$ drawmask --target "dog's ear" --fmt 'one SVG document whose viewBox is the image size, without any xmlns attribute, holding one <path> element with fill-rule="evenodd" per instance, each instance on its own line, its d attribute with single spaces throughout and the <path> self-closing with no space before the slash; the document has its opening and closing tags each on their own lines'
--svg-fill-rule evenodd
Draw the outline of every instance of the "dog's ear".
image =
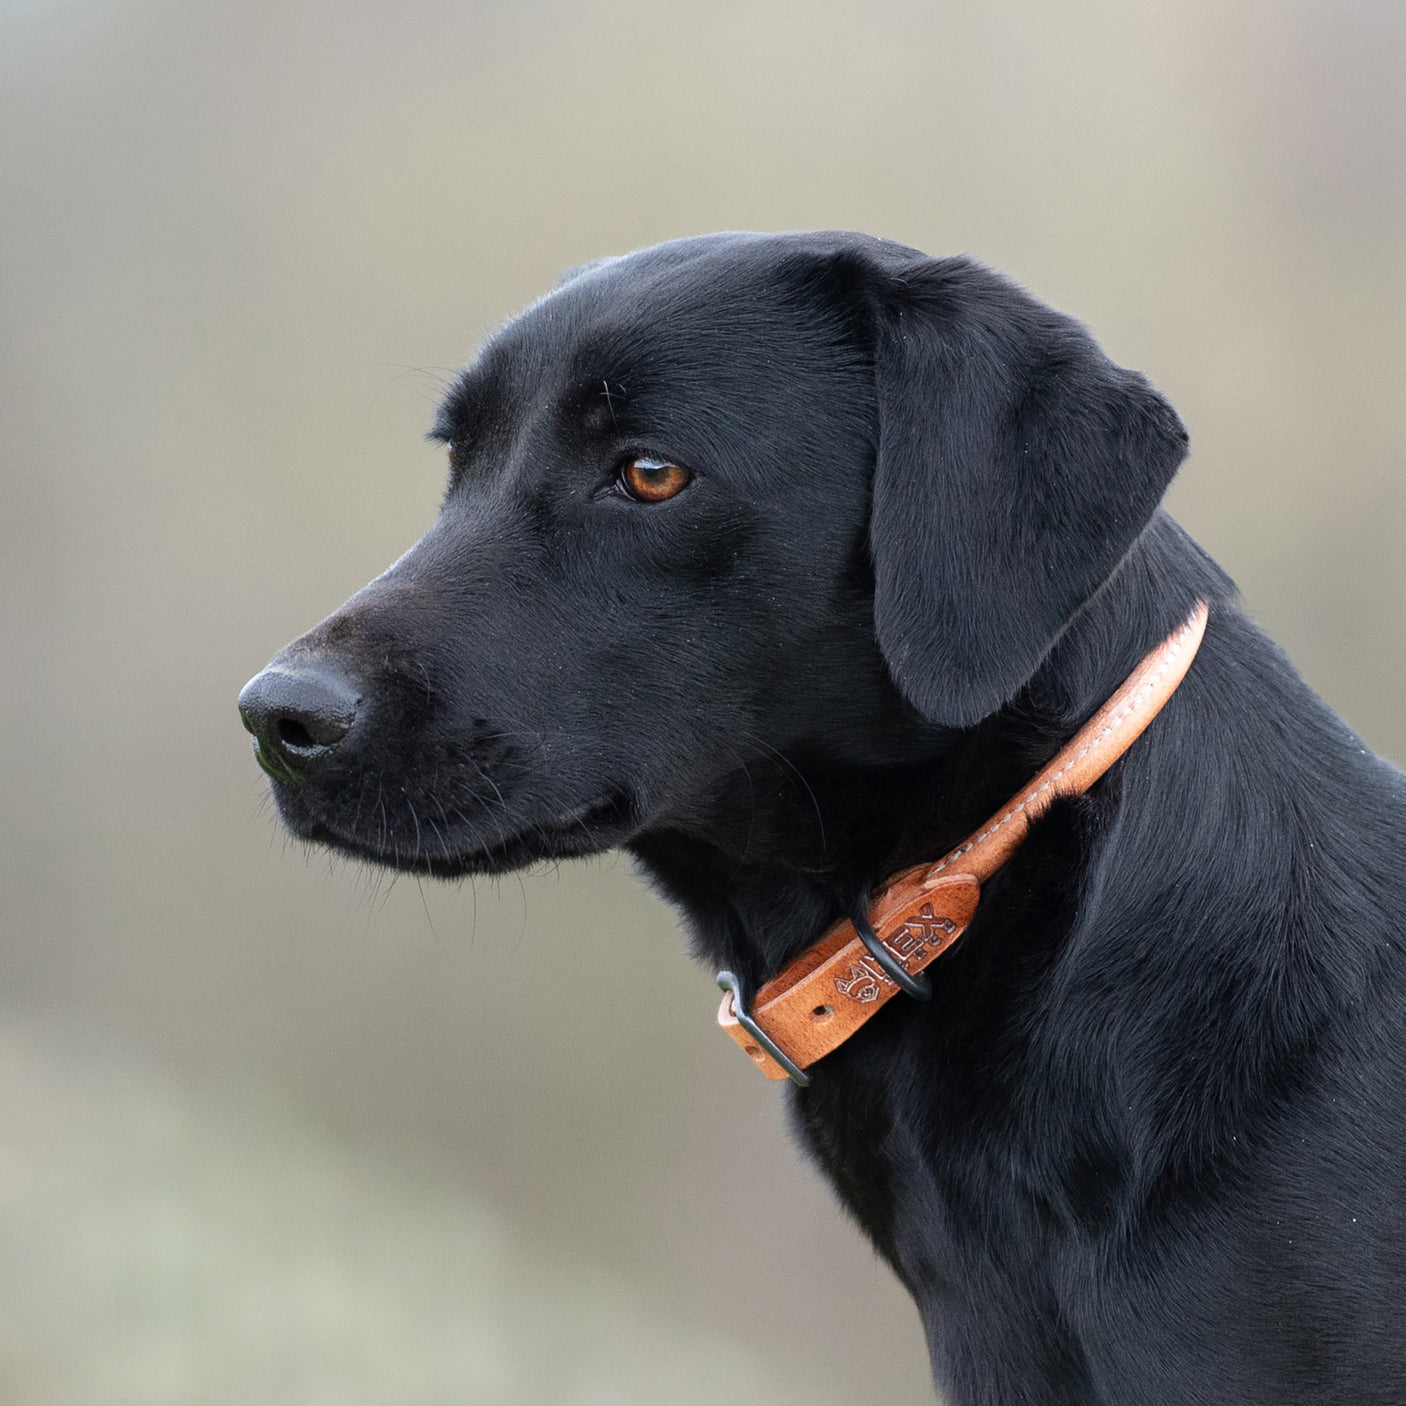
<svg viewBox="0 0 1406 1406">
<path fill-rule="evenodd" d="M 970 725 L 1008 702 L 1036 670 L 1069 620 L 1109 575 L 1150 518 L 1187 449 L 1187 434 L 1176 414 L 1141 376 L 1113 365 L 1080 324 L 1046 307 L 997 275 L 966 259 L 933 260 L 908 249 L 875 241 L 864 250 L 874 322 L 878 433 L 870 541 L 876 583 L 875 618 L 878 642 L 900 690 L 924 715 L 946 724 Z"/>
</svg>

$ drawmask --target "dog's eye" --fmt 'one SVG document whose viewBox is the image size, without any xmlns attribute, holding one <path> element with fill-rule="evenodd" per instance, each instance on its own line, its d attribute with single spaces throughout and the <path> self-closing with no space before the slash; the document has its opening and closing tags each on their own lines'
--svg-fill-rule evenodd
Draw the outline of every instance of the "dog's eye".
<svg viewBox="0 0 1406 1406">
<path fill-rule="evenodd" d="M 649 457 L 636 457 L 628 462 L 621 471 L 618 481 L 621 491 L 637 501 L 650 504 L 663 502 L 677 495 L 691 482 L 693 476 L 690 471 L 676 464 Z"/>
</svg>

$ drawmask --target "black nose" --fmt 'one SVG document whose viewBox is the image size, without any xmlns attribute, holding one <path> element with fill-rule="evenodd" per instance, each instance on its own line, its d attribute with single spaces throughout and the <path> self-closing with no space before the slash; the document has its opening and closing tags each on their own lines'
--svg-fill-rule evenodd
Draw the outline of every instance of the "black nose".
<svg viewBox="0 0 1406 1406">
<path fill-rule="evenodd" d="M 274 663 L 252 679 L 239 694 L 238 705 L 245 727 L 256 737 L 255 760 L 271 777 L 289 783 L 298 783 L 346 737 L 355 722 L 360 696 L 354 687 L 343 677 L 322 664 Z"/>
</svg>

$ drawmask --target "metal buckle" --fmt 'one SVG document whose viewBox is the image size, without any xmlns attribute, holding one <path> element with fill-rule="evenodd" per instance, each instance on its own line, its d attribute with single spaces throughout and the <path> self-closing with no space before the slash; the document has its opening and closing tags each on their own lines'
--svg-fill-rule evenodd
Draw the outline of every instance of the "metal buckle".
<svg viewBox="0 0 1406 1406">
<path fill-rule="evenodd" d="M 929 976 L 926 971 L 913 975 L 889 952 L 878 937 L 868 918 L 869 895 L 866 891 L 857 897 L 850 913 L 850 921 L 870 954 L 894 983 L 903 991 L 917 1000 L 927 1001 L 932 994 Z"/>
<path fill-rule="evenodd" d="M 793 1083 L 801 1087 L 808 1087 L 811 1081 L 808 1075 L 794 1063 L 773 1039 L 766 1034 L 747 1010 L 742 979 L 730 971 L 724 970 L 717 973 L 717 987 L 730 993 L 732 998 L 732 1009 L 734 1017 L 760 1048 L 780 1066 Z"/>
</svg>

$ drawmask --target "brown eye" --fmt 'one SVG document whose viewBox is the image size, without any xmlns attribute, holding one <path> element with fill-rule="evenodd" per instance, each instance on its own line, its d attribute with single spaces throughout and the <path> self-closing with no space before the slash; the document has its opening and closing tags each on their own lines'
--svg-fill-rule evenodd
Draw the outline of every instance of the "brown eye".
<svg viewBox="0 0 1406 1406">
<path fill-rule="evenodd" d="M 690 483 L 693 475 L 681 466 L 665 461 L 647 457 L 639 457 L 630 461 L 621 472 L 619 482 L 623 490 L 631 497 L 643 503 L 659 503 L 674 497 Z"/>
</svg>

